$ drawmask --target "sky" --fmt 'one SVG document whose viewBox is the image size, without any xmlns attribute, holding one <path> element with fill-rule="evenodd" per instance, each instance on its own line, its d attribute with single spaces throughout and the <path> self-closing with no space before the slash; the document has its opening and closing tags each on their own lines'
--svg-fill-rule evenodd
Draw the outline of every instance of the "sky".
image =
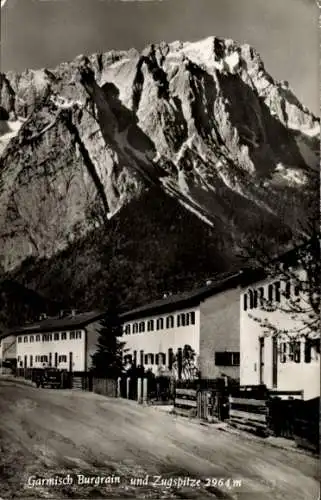
<svg viewBox="0 0 321 500">
<path fill-rule="evenodd" d="M 53 68 L 61 62 L 73 60 L 77 55 L 116 49 L 143 48 L 152 42 L 181 40 L 192 41 L 214 35 L 229 38 L 253 45 L 262 56 L 267 71 L 275 78 L 288 80 L 298 98 L 315 113 L 319 116 L 319 60 L 318 9 L 315 0 L 7 0 L 1 11 L 1 71 L 33 69 L 45 67 Z"/>
</svg>

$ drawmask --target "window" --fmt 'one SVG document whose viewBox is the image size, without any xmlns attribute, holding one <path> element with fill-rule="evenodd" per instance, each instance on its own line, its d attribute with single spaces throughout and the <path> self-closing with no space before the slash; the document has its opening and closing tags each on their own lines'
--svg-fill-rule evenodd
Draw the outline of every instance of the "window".
<svg viewBox="0 0 321 500">
<path fill-rule="evenodd" d="M 239 366 L 240 364 L 240 353 L 238 352 L 228 352 L 224 351 L 226 352 L 215 352 L 215 365 L 218 366 Z"/>
<path fill-rule="evenodd" d="M 258 293 L 259 303 L 262 308 L 264 305 L 264 287 L 259 287 L 258 289 Z"/>
<path fill-rule="evenodd" d="M 67 361 L 67 356 L 65 355 L 59 355 L 58 358 L 58 362 L 61 363 L 66 363 Z"/>
<path fill-rule="evenodd" d="M 291 341 L 293 342 L 289 342 L 289 353 L 287 359 L 289 361 L 300 363 L 300 351 L 301 343 L 297 341 Z"/>
<path fill-rule="evenodd" d="M 48 358 L 45 354 L 44 356 L 41 356 L 41 362 L 43 362 L 47 363 L 48 362 Z"/>
<path fill-rule="evenodd" d="M 154 354 L 151 353 L 147 355 L 147 360 L 148 358 L 147 364 L 149 364 L 153 365 L 154 363 Z"/>
<path fill-rule="evenodd" d="M 125 333 L 126 335 L 130 335 L 131 331 L 131 325 L 129 324 L 128 323 L 125 327 Z"/>
<path fill-rule="evenodd" d="M 275 300 L 278 302 L 280 302 L 281 298 L 281 294 L 280 289 L 281 284 L 280 281 L 276 281 L 278 282 L 275 282 L 274 286 L 275 290 Z"/>
<path fill-rule="evenodd" d="M 291 284 L 290 282 L 286 282 L 285 287 L 284 296 L 288 299 L 290 299 L 291 293 Z"/>
<path fill-rule="evenodd" d="M 61 340 L 66 340 L 67 338 L 67 333 L 65 332 L 61 332 Z"/>
<path fill-rule="evenodd" d="M 312 361 L 316 361 L 319 359 L 320 349 L 320 340 L 318 339 L 306 339 L 305 342 L 304 356 L 304 360 L 306 363 L 310 363 Z"/>
<path fill-rule="evenodd" d="M 76 331 L 75 338 L 77 339 L 81 339 L 82 333 L 81 331 Z"/>
<path fill-rule="evenodd" d="M 134 323 L 133 327 L 133 331 L 134 335 L 136 333 L 138 333 L 138 323 Z"/>
<path fill-rule="evenodd" d="M 28 338 L 26 335 L 24 338 L 24 343 L 27 343 L 28 342 Z"/>
<path fill-rule="evenodd" d="M 269 285 L 268 286 L 268 299 L 271 303 L 273 300 L 273 285 L 271 284 Z"/>
<path fill-rule="evenodd" d="M 59 331 L 58 333 L 54 333 L 54 339 L 55 341 L 59 341 Z"/>
<path fill-rule="evenodd" d="M 258 292 L 259 291 L 255 290 L 253 292 L 253 308 L 257 308 L 258 306 Z"/>
<path fill-rule="evenodd" d="M 70 340 L 75 339 L 75 332 L 70 332 Z"/>
<path fill-rule="evenodd" d="M 22 337 L 19 336 L 18 339 L 18 343 L 21 343 L 22 341 Z"/>
<path fill-rule="evenodd" d="M 254 297 L 253 290 L 248 290 L 249 300 L 249 308 L 252 309 L 253 309 L 254 305 Z"/>
<path fill-rule="evenodd" d="M 159 363 L 159 354 L 156 354 L 155 357 L 155 363 L 158 367 Z"/>
<path fill-rule="evenodd" d="M 144 359 L 144 363 L 145 365 L 148 364 L 148 356 L 149 355 L 145 354 Z"/>
<path fill-rule="evenodd" d="M 177 316 L 177 325 L 178 327 L 183 326 L 189 325 L 188 314 L 182 313 Z"/>
<path fill-rule="evenodd" d="M 49 335 L 45 334 L 43 335 L 42 336 L 42 340 L 43 342 L 48 341 L 48 336 Z"/>
<path fill-rule="evenodd" d="M 49 334 L 48 337 L 48 341 L 52 341 L 52 334 Z"/>
<path fill-rule="evenodd" d="M 169 370 L 171 370 L 173 365 L 173 357 L 174 359 L 173 350 L 174 349 L 170 348 L 168 350 L 168 366 Z"/>
<path fill-rule="evenodd" d="M 164 325 L 163 318 L 158 318 L 157 321 L 157 330 L 160 330 L 164 328 Z"/>
<path fill-rule="evenodd" d="M 195 325 L 195 313 L 193 310 L 190 314 L 190 323 L 193 325 Z"/>
<path fill-rule="evenodd" d="M 301 286 L 300 284 L 296 284 L 294 287 L 294 294 L 297 298 L 300 294 L 301 290 Z"/>
<path fill-rule="evenodd" d="M 147 323 L 147 331 L 153 331 L 154 329 L 154 320 L 149 320 Z"/>
<path fill-rule="evenodd" d="M 159 362 L 158 364 L 162 365 L 166 365 L 166 354 L 164 353 L 159 353 Z"/>
<path fill-rule="evenodd" d="M 174 317 L 171 315 L 166 318 L 166 328 L 173 328 L 174 326 Z"/>
<path fill-rule="evenodd" d="M 285 363 L 286 362 L 287 350 L 287 343 L 285 342 L 281 342 L 280 345 L 280 361 L 281 363 Z"/>
<path fill-rule="evenodd" d="M 41 340 L 41 336 L 40 335 L 36 335 L 36 342 L 39 342 Z"/>
<path fill-rule="evenodd" d="M 141 333 L 145 332 L 145 322 L 140 322 L 139 325 L 139 333 Z"/>
<path fill-rule="evenodd" d="M 30 342 L 34 342 L 34 337 L 32 334 L 30 337 Z"/>
<path fill-rule="evenodd" d="M 248 296 L 249 295 L 245 294 L 243 296 L 243 307 L 244 311 L 246 311 L 248 307 Z"/>
</svg>

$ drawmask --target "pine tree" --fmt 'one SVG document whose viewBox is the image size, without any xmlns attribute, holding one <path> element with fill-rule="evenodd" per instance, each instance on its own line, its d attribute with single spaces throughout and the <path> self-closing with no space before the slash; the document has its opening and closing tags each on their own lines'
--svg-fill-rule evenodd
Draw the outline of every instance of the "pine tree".
<svg viewBox="0 0 321 500">
<path fill-rule="evenodd" d="M 117 310 L 113 308 L 108 311 L 105 317 L 101 322 L 97 346 L 97 351 L 92 355 L 93 371 L 94 375 L 101 378 L 117 378 L 121 374 L 123 367 L 123 350 L 126 343 L 119 340 L 123 333 L 122 330 L 122 325 Z"/>
</svg>

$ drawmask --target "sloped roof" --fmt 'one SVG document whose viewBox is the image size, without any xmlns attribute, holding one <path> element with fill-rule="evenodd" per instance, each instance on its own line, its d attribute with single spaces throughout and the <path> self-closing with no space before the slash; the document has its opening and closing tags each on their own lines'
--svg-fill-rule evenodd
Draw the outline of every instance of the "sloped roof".
<svg viewBox="0 0 321 500">
<path fill-rule="evenodd" d="M 174 295 L 170 295 L 166 297 L 141 306 L 126 312 L 120 315 L 120 318 L 124 321 L 141 317 L 147 316 L 150 314 L 158 312 L 169 312 L 179 308 L 196 306 L 203 300 L 220 292 L 238 285 L 240 280 L 240 272 L 236 273 L 231 273 L 223 275 L 216 281 L 202 287 L 189 291 Z"/>
<path fill-rule="evenodd" d="M 92 311 L 74 315 L 70 315 L 63 317 L 55 316 L 57 317 L 49 317 L 33 324 L 29 324 L 13 329 L 9 332 L 5 333 L 2 337 L 5 337 L 14 334 L 16 335 L 26 333 L 39 333 L 63 330 L 66 329 L 66 330 L 84 327 L 92 322 L 97 321 L 103 318 L 106 314 L 106 312 L 98 311 Z"/>
</svg>

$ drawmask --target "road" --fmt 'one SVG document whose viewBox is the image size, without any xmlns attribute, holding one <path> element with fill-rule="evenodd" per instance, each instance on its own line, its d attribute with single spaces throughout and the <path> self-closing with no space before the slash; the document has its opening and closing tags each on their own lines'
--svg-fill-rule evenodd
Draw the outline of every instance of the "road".
<svg viewBox="0 0 321 500">
<path fill-rule="evenodd" d="M 40 389 L 14 382 L 0 380 L 0 498 L 5 499 L 22 498 L 75 499 L 94 498 L 215 498 L 245 500 L 310 500 L 317 499 L 319 490 L 318 481 L 319 468 L 317 459 L 300 453 L 282 450 L 260 442 L 197 424 L 180 417 L 175 417 L 149 407 L 142 407 L 131 401 L 110 398 L 86 392 Z M 170 480 L 181 478 L 181 487 L 176 489 Z M 144 479 L 144 485 L 132 484 L 136 478 Z M 57 483 L 63 479 L 70 484 L 50 484 L 54 479 Z M 98 478 L 105 477 L 104 484 L 97 484 Z M 92 484 L 83 484 L 85 479 Z"/>
</svg>

